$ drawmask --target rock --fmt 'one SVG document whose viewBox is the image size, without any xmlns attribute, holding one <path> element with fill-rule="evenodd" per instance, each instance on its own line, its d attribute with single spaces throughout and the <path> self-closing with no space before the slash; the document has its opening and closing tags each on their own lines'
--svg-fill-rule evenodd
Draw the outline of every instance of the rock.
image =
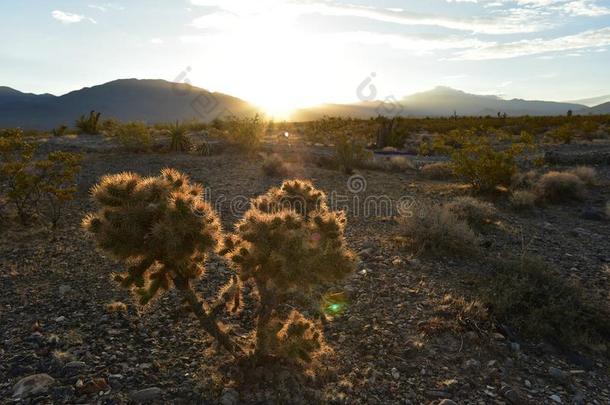
<svg viewBox="0 0 610 405">
<path fill-rule="evenodd" d="M 532 385 L 530 381 L 526 379 L 524 382 L 525 387 L 529 389 L 533 388 L 532 387 Z"/>
<path fill-rule="evenodd" d="M 431 397 L 442 398 L 447 398 L 451 395 L 448 392 L 439 390 L 428 390 L 430 391 L 426 391 L 426 394 Z"/>
<path fill-rule="evenodd" d="M 153 401 L 160 398 L 164 393 L 163 389 L 156 387 L 151 387 L 141 390 L 135 391 L 130 394 L 130 398 L 135 402 L 148 402 Z"/>
<path fill-rule="evenodd" d="M 41 374 L 36 374 L 25 377 L 18 381 L 13 388 L 13 398 L 18 399 L 26 398 L 31 395 L 38 395 L 47 393 L 50 387 L 55 383 L 55 379 L 47 374 L 43 373 Z"/>
<path fill-rule="evenodd" d="M 60 316 L 56 318 L 55 317 L 55 322 L 60 323 L 64 322 L 66 321 L 66 317 L 64 316 Z"/>
<path fill-rule="evenodd" d="M 520 344 L 516 342 L 511 342 L 510 344 L 510 348 L 511 350 L 516 352 L 520 350 Z"/>
<path fill-rule="evenodd" d="M 394 379 L 397 380 L 400 378 L 400 374 L 396 368 L 392 368 L 391 370 L 391 374 Z"/>
<path fill-rule="evenodd" d="M 474 359 L 470 359 L 465 362 L 463 367 L 466 369 L 478 368 L 480 367 L 480 363 L 478 360 Z"/>
<path fill-rule="evenodd" d="M 512 404 L 520 404 L 524 403 L 524 401 L 521 397 L 517 391 L 508 386 L 505 386 L 501 388 L 500 392 L 504 398 L 506 398 L 507 401 Z"/>
<path fill-rule="evenodd" d="M 585 397 L 583 393 L 579 391 L 573 396 L 572 401 L 571 403 L 574 405 L 584 405 L 585 403 Z"/>
<path fill-rule="evenodd" d="M 104 378 L 95 378 L 82 385 L 79 390 L 79 394 L 94 394 L 108 390 L 110 388 L 108 384 Z"/>
<path fill-rule="evenodd" d="M 64 366 L 64 367 L 63 371 L 66 376 L 75 376 L 80 373 L 86 369 L 86 365 L 84 362 L 80 361 L 73 361 L 68 363 Z"/>
<path fill-rule="evenodd" d="M 448 399 L 442 399 L 444 400 L 440 401 L 438 405 L 457 405 L 457 403 L 452 400 Z"/>
<path fill-rule="evenodd" d="M 72 290 L 72 288 L 68 285 L 60 285 L 58 289 L 59 290 L 59 294 L 62 298 L 64 296 Z"/>
<path fill-rule="evenodd" d="M 555 367 L 550 367 L 548 371 L 550 376 L 558 381 L 562 382 L 566 382 L 570 377 L 570 373 L 559 369 Z"/>
<path fill-rule="evenodd" d="M 555 394 L 549 396 L 549 400 L 550 399 L 554 402 L 560 404 L 562 404 L 562 401 L 559 395 Z"/>
<path fill-rule="evenodd" d="M 358 252 L 358 256 L 364 259 L 368 258 L 372 255 L 373 251 L 373 249 L 371 248 L 367 248 Z"/>
<path fill-rule="evenodd" d="M 123 384 L 124 376 L 120 374 L 112 374 L 108 375 L 108 382 L 112 388 L 116 389 L 120 389 L 121 388 Z"/>
<path fill-rule="evenodd" d="M 220 400 L 220 404 L 223 405 L 235 405 L 239 403 L 239 394 L 235 389 L 229 388 L 225 388 L 221 396 Z"/>
</svg>

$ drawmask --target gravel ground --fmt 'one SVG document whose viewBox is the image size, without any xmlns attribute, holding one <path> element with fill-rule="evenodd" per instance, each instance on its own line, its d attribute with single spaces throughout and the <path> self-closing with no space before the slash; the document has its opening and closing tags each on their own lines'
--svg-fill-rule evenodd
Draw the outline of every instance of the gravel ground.
<svg viewBox="0 0 610 405">
<path fill-rule="evenodd" d="M 129 154 L 114 150 L 86 154 L 77 198 L 67 211 L 61 228 L 53 233 L 43 229 L 4 225 L 0 235 L 0 402 L 11 403 L 15 385 L 26 377 L 46 373 L 50 378 L 35 376 L 41 390 L 22 401 L 34 403 L 118 403 L 151 401 L 161 403 L 372 403 L 435 404 L 610 403 L 610 365 L 607 358 L 561 352 L 548 345 L 512 339 L 491 323 L 480 330 L 464 328 L 448 318 L 448 327 L 430 334 L 422 326 L 439 316 L 438 307 L 446 294 L 469 297 L 465 273 L 486 270 L 485 256 L 499 257 L 520 251 L 525 239 L 529 250 L 553 264 L 568 277 L 578 278 L 592 292 L 608 300 L 610 277 L 610 222 L 583 220 L 583 209 L 600 208 L 610 199 L 610 168 L 598 167 L 603 184 L 591 192 L 583 204 L 545 207 L 532 213 L 516 214 L 499 200 L 500 223 L 485 235 L 484 256 L 465 260 L 417 256 L 397 240 L 398 226 L 389 211 L 366 216 L 366 197 L 386 195 L 393 201 L 442 202 L 467 192 L 461 184 L 420 180 L 414 174 L 364 171 L 356 178 L 309 165 L 293 165 L 294 177 L 308 177 L 335 199 L 339 208 L 349 204 L 347 238 L 362 260 L 358 271 L 341 286 L 350 300 L 346 311 L 324 324 L 326 339 L 332 351 L 319 360 L 316 374 L 279 368 L 240 370 L 180 309 L 178 297 L 170 291 L 144 310 L 137 308 L 129 296 L 109 279 L 121 267 L 98 252 L 79 228 L 80 218 L 94 207 L 88 199 L 88 190 L 102 174 L 124 171 L 152 174 L 167 166 L 181 170 L 211 189 L 209 194 L 221 213 L 224 227 L 228 230 L 243 211 L 244 201 L 280 183 L 281 179 L 262 176 L 260 159 L 228 155 L 201 157 L 173 154 Z M 228 275 L 226 263 L 213 257 L 208 265 L 213 270 L 197 286 L 202 294 L 210 296 Z M 225 320 L 240 343 L 248 345 L 248 308 L 239 318 Z M 127 303 L 127 313 L 109 313 L 104 306 L 116 300 Z"/>
</svg>

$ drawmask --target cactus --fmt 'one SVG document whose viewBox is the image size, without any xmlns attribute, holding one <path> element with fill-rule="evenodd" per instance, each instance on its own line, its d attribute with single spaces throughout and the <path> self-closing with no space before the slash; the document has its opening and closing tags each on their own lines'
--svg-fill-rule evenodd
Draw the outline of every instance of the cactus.
<svg viewBox="0 0 610 405">
<path fill-rule="evenodd" d="M 205 330 L 233 355 L 240 356 L 241 350 L 221 327 L 216 319 L 216 311 L 212 308 L 221 306 L 218 302 L 211 308 L 201 301 L 191 286 L 204 272 L 203 262 L 206 254 L 216 248 L 221 232 L 219 220 L 211 206 L 203 200 L 203 187 L 198 184 L 191 184 L 188 177 L 174 169 L 164 169 L 158 177 L 143 178 L 133 172 L 105 176 L 92 190 L 92 197 L 101 207 L 98 212 L 87 215 L 83 221 L 83 228 L 94 236 L 100 248 L 128 266 L 126 273 L 116 275 L 115 279 L 124 287 L 132 289 L 139 295 L 141 305 L 147 304 L 163 290 L 169 289 L 172 285 L 181 292 L 182 296 Z M 221 298 L 228 299 L 224 293 Z"/>
<path fill-rule="evenodd" d="M 320 348 L 321 332 L 317 331 L 313 322 L 304 320 L 300 314 L 292 314 L 287 317 L 282 316 L 282 307 L 302 295 L 313 302 L 320 301 L 319 289 L 329 283 L 340 280 L 355 269 L 355 255 L 347 248 L 344 236 L 345 218 L 343 214 L 331 211 L 326 204 L 324 193 L 318 190 L 308 181 L 293 180 L 284 182 L 280 188 L 272 188 L 264 195 L 252 200 L 252 207 L 237 225 L 235 234 L 227 237 L 220 252 L 228 257 L 235 267 L 242 282 L 254 281 L 260 301 L 257 323 L 255 357 L 283 356 L 296 361 L 309 361 L 312 353 Z"/>
<path fill-rule="evenodd" d="M 98 126 L 101 113 L 91 110 L 88 117 L 82 115 L 77 119 L 75 124 L 80 133 L 89 134 L 98 134 L 99 130 Z"/>
</svg>

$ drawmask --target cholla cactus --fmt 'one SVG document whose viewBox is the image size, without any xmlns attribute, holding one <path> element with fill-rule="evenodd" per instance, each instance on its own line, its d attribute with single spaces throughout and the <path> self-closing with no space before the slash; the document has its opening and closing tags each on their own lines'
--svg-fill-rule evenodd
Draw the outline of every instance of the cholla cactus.
<svg viewBox="0 0 610 405">
<path fill-rule="evenodd" d="M 231 353 L 236 354 L 241 351 L 220 328 L 213 311 L 200 301 L 191 286 L 191 282 L 202 275 L 205 254 L 217 246 L 220 235 L 220 226 L 218 218 L 209 204 L 202 199 L 203 189 L 200 185 L 190 183 L 188 177 L 173 169 L 164 169 L 158 177 L 143 178 L 133 172 L 105 176 L 92 190 L 92 198 L 102 207 L 99 211 L 84 217 L 83 227 L 94 236 L 100 248 L 129 266 L 126 274 L 117 275 L 117 279 L 124 287 L 133 288 L 140 297 L 141 304 L 146 304 L 162 290 L 167 290 L 172 284 L 180 291 L 204 329 Z"/>
<path fill-rule="evenodd" d="M 307 359 L 300 350 L 294 349 L 286 351 L 276 344 L 281 328 L 277 327 L 278 308 L 294 295 L 312 295 L 318 287 L 341 279 L 354 270 L 356 256 L 347 248 L 344 236 L 345 219 L 344 214 L 330 211 L 326 203 L 324 193 L 314 188 L 310 182 L 295 180 L 284 182 L 280 188 L 273 188 L 264 195 L 252 201 L 252 207 L 237 226 L 235 235 L 226 238 L 221 254 L 226 254 L 234 264 L 242 281 L 253 280 L 260 296 L 260 306 L 258 318 L 256 351 L 259 355 L 300 353 L 297 358 L 303 360 Z M 290 337 L 299 329 L 288 329 Z M 291 342 L 312 340 L 289 338 Z M 308 344 L 303 347 L 307 346 L 313 350 L 317 346 Z M 293 317 L 283 323 L 294 323 Z"/>
</svg>

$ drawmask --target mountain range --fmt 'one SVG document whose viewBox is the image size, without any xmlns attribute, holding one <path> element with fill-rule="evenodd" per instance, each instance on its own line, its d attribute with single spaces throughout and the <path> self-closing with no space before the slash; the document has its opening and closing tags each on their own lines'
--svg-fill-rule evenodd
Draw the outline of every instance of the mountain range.
<svg viewBox="0 0 610 405">
<path fill-rule="evenodd" d="M 124 121 L 142 121 L 152 123 L 189 120 L 211 121 L 215 118 L 230 115 L 244 116 L 262 112 L 259 108 L 243 100 L 229 95 L 209 91 L 187 84 L 156 80 L 121 79 L 96 86 L 88 87 L 60 96 L 40 94 L 23 93 L 8 87 L 0 87 L 0 127 L 19 127 L 31 129 L 48 129 L 63 124 L 72 126 L 76 118 L 93 110 L 101 112 L 103 118 L 114 118 Z M 595 100 L 604 101 L 604 97 L 584 100 L 580 103 L 568 102 L 533 101 L 517 99 L 506 100 L 496 96 L 472 94 L 446 87 L 438 87 L 430 91 L 418 93 L 398 99 L 387 99 L 383 101 L 365 101 L 349 104 L 325 104 L 295 111 L 290 118 L 295 121 L 304 121 L 316 119 L 325 115 L 361 118 L 368 118 L 380 115 L 414 117 L 462 115 L 471 116 L 506 114 L 510 116 L 531 115 L 565 115 L 570 109 L 576 114 L 610 114 L 610 102 L 590 107 L 585 104 Z"/>
</svg>

